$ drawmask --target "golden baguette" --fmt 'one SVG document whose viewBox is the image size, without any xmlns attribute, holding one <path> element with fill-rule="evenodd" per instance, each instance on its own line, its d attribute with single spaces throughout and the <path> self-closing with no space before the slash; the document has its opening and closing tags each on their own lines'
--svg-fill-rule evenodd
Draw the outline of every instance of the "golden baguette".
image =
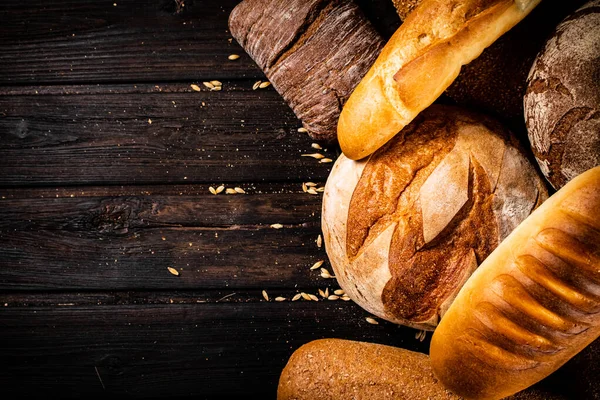
<svg viewBox="0 0 600 400">
<path fill-rule="evenodd" d="M 576 177 L 546 201 L 513 231 L 480 266 L 465 284 L 448 310 L 433 336 L 430 349 L 432 363 L 436 376 L 453 392 L 468 399 L 499 399 L 524 389 L 547 376 L 558 368 L 600 336 L 600 167 L 596 167 Z"/>
<path fill-rule="evenodd" d="M 355 89 L 345 105 L 338 121 L 337 135 L 342 150 L 348 158 L 356 160 L 366 157 L 384 144 L 415 118 L 418 113 L 432 104 L 457 77 L 462 66 L 479 56 L 482 51 L 526 16 L 542 0 L 424 0 L 408 17 L 388 42 L 367 74 Z"/>
</svg>

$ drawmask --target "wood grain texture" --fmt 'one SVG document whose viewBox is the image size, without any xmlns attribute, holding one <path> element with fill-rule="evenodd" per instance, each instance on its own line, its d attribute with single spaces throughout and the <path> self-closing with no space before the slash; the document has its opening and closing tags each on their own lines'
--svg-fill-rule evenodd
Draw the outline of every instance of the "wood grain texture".
<svg viewBox="0 0 600 400">
<path fill-rule="evenodd" d="M 318 248 L 315 241 L 320 233 L 320 196 L 303 193 L 300 184 L 274 185 L 241 185 L 247 194 L 212 195 L 206 186 L 183 185 L 142 187 L 138 186 L 109 188 L 105 187 L 0 190 L 0 289 L 47 289 L 121 289 L 280 288 L 290 289 L 297 285 L 314 287 L 333 282 L 320 277 L 319 271 L 308 271 L 317 260 L 326 259 L 324 247 Z M 166 267 L 173 267 L 180 271 L 180 276 L 171 276 Z M 283 224 L 283 229 L 273 229 L 270 224 Z"/>
<path fill-rule="evenodd" d="M 159 304 L 143 306 L 127 305 L 90 305 L 51 307 L 33 306 L 23 307 L 10 305 L 1 309 L 2 325 L 0 340 L 4 344 L 3 357 L 12 361 L 0 366 L 0 380 L 4 395 L 11 398 L 42 393 L 63 398 L 94 397 L 119 394 L 137 398 L 164 398 L 187 397 L 204 398 L 245 397 L 250 393 L 256 398 L 274 398 L 279 374 L 292 351 L 308 340 L 333 336 L 402 345 L 405 336 L 411 337 L 412 333 L 389 324 L 374 326 L 364 320 L 365 312 L 351 302 L 261 302 L 245 304 L 233 303 L 211 304 Z M 414 337 L 406 341 L 424 352 L 427 342 L 420 343 Z"/>
<path fill-rule="evenodd" d="M 252 81 L 237 83 L 223 81 L 223 91 L 213 93 L 196 81 L 203 88 L 201 92 L 192 91 L 190 84 L 164 84 L 45 87 L 0 87 L 0 185 L 122 184 L 263 181 L 325 180 L 330 164 L 321 164 L 312 158 L 299 156 L 304 153 L 313 153 L 310 139 L 296 130 L 301 125 L 273 88 L 252 90 Z M 335 160 L 335 151 L 331 149 L 326 154 Z"/>
</svg>

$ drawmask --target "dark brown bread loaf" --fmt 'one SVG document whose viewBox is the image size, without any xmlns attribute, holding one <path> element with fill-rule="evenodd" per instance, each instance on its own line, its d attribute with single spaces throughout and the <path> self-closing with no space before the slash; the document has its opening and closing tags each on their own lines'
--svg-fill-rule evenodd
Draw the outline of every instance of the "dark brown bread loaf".
<svg viewBox="0 0 600 400">
<path fill-rule="evenodd" d="M 436 105 L 420 113 L 413 122 L 369 158 L 357 162 L 342 156 L 337 160 L 327 181 L 323 202 L 322 225 L 327 253 L 340 285 L 353 300 L 370 312 L 389 321 L 422 329 L 432 330 L 469 276 L 505 237 L 540 204 L 548 197 L 544 181 L 524 156 L 514 137 L 493 119 L 455 107 Z"/>
<path fill-rule="evenodd" d="M 352 0 L 245 0 L 232 11 L 229 21 L 231 33 L 265 73 L 274 87 L 288 103 L 313 138 L 319 140 L 333 142 L 336 138 L 336 124 L 343 105 L 376 58 L 385 43 Z"/>
<path fill-rule="evenodd" d="M 526 122 L 532 149 L 544 174 L 557 190 L 575 176 L 600 164 L 600 0 L 596 0 L 588 3 L 560 24 L 535 61 L 530 73 L 528 89 L 524 98 Z"/>
</svg>

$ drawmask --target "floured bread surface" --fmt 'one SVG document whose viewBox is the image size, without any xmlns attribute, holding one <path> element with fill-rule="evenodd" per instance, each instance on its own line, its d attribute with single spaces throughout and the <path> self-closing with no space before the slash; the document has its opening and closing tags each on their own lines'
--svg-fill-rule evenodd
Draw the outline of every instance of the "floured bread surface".
<svg viewBox="0 0 600 400">
<path fill-rule="evenodd" d="M 507 235 L 548 196 L 543 182 L 507 132 L 493 120 L 454 107 L 434 106 L 426 110 L 396 137 L 366 160 L 357 162 L 341 156 L 336 163 L 326 185 L 323 206 L 323 228 L 327 252 L 339 282 L 352 299 L 370 312 L 394 322 L 424 329 L 433 329 L 463 283 L 503 238 Z"/>
<path fill-rule="evenodd" d="M 544 174 L 555 188 L 559 189 L 571 179 L 581 173 L 600 164 L 600 0 L 596 0 L 588 3 L 561 23 L 538 56 L 530 72 L 527 91 L 524 100 L 526 122 L 532 149 Z"/>
</svg>

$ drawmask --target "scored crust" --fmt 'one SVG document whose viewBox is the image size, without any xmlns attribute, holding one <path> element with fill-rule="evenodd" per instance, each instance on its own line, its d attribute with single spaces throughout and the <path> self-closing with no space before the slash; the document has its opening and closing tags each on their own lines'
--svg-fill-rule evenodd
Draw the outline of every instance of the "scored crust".
<svg viewBox="0 0 600 400">
<path fill-rule="evenodd" d="M 445 385 L 458 394 L 467 398 L 488 399 L 502 398 L 525 388 L 547 376 L 600 336 L 600 222 L 597 217 L 600 206 L 600 166 L 578 176 L 556 193 L 510 234 L 476 271 L 462 289 L 433 335 L 430 350 L 435 373 Z"/>
<path fill-rule="evenodd" d="M 558 189 L 579 174 L 600 164 L 600 0 L 595 0 L 588 3 L 573 14 L 560 24 L 535 61 L 529 75 L 527 92 L 524 99 L 526 124 L 532 149 L 542 171 L 551 184 Z"/>
<path fill-rule="evenodd" d="M 340 285 L 359 305 L 376 315 L 394 322 L 424 329 L 433 329 L 466 279 L 509 232 L 548 196 L 542 181 L 531 165 L 516 147 L 516 143 L 507 132 L 493 120 L 449 106 L 433 106 L 423 112 L 399 135 L 367 159 L 357 162 L 341 156 L 334 166 L 326 185 L 323 203 L 323 229 L 327 252 Z"/>
<path fill-rule="evenodd" d="M 541 0 L 424 0 L 408 17 L 388 42 L 371 68 L 353 92 L 343 109 L 338 122 L 338 139 L 343 152 L 349 158 L 357 160 L 367 156 L 380 147 L 410 122 L 417 114 L 435 101 L 459 74 L 461 66 L 476 58 L 484 49 L 523 18 L 538 4 Z"/>
</svg>

